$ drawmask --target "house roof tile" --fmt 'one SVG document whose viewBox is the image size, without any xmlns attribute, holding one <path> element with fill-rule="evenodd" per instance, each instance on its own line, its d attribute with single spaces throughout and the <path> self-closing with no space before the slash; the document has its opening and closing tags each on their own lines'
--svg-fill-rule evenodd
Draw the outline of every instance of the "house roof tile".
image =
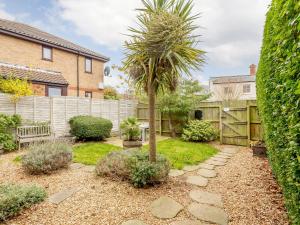
<svg viewBox="0 0 300 225">
<path fill-rule="evenodd" d="M 237 75 L 235 76 L 229 76 L 211 77 L 210 80 L 211 80 L 213 84 L 231 83 L 238 83 L 251 82 L 255 82 L 256 80 L 256 76 L 246 75 Z"/>
<path fill-rule="evenodd" d="M 61 73 L 53 71 L 40 69 L 35 69 L 24 66 L 12 64 L 4 63 L 0 62 L 0 76 L 1 76 L 6 78 L 11 76 L 16 77 L 22 79 L 27 79 L 31 81 L 46 83 L 56 84 L 63 85 L 68 85 L 68 84 L 67 80 L 63 77 Z"/>
<path fill-rule="evenodd" d="M 0 20 L 0 32 L 8 35 L 15 36 L 21 38 L 28 39 L 31 41 L 49 45 L 53 47 L 63 48 L 64 50 L 76 53 L 93 58 L 95 58 L 105 62 L 109 61 L 109 58 L 103 55 L 90 50 L 86 48 L 80 46 L 64 39 L 48 33 L 36 28 L 22 23 L 1 19 Z"/>
</svg>

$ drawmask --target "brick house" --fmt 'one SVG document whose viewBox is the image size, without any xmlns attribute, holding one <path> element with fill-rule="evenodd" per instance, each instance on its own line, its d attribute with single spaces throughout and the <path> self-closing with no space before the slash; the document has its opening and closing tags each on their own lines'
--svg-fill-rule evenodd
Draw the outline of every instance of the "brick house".
<svg viewBox="0 0 300 225">
<path fill-rule="evenodd" d="M 256 65 L 252 64 L 250 67 L 250 75 L 241 75 L 227 76 L 211 77 L 209 81 L 209 91 L 212 95 L 209 100 L 213 101 L 236 100 L 256 100 Z"/>
<path fill-rule="evenodd" d="M 81 96 L 97 98 L 103 98 L 103 90 L 104 64 L 109 61 L 108 57 L 102 55 L 68 41 L 33 27 L 21 23 L 0 19 L 0 76 L 14 76 L 27 79 L 31 82 L 36 95 L 45 96 Z"/>
</svg>

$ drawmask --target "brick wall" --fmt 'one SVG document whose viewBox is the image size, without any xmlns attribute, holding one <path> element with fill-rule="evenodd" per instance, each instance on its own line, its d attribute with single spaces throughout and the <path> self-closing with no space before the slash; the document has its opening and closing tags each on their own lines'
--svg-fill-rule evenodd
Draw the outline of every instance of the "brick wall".
<svg viewBox="0 0 300 225">
<path fill-rule="evenodd" d="M 7 63 L 18 64 L 35 68 L 49 69 L 50 70 L 61 72 L 69 84 L 68 95 L 75 96 L 77 95 L 77 55 L 75 54 L 58 49 L 53 48 L 53 61 L 48 61 L 42 60 L 42 45 L 28 41 L 19 39 L 2 34 L 0 34 L 0 61 Z M 104 62 L 94 59 L 92 60 L 92 74 L 88 73 L 85 73 L 85 56 L 79 56 L 79 78 L 80 96 L 84 96 L 85 91 L 93 90 L 93 97 L 98 98 L 103 98 L 103 91 L 98 89 L 98 83 L 103 81 Z"/>
<path fill-rule="evenodd" d="M 41 96 L 45 96 L 45 85 L 41 84 L 32 84 L 32 88 L 34 93 L 34 95 Z"/>
</svg>

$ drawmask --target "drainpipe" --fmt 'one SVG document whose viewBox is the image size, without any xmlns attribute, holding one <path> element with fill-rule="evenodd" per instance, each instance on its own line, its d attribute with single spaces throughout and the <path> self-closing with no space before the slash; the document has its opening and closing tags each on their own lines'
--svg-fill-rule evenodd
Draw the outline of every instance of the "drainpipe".
<svg viewBox="0 0 300 225">
<path fill-rule="evenodd" d="M 79 97 L 80 92 L 79 85 L 79 53 L 78 51 L 77 58 L 77 96 Z"/>
</svg>

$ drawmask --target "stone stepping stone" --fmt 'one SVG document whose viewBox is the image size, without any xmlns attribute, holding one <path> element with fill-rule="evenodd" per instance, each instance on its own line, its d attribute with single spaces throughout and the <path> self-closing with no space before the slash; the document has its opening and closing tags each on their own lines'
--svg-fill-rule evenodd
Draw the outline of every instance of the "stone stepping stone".
<svg viewBox="0 0 300 225">
<path fill-rule="evenodd" d="M 205 163 L 212 165 L 219 166 L 223 166 L 227 163 L 223 162 L 222 162 L 210 159 L 210 160 L 205 161 Z"/>
<path fill-rule="evenodd" d="M 227 153 L 234 154 L 238 152 L 239 150 L 235 148 L 224 148 L 222 151 L 222 152 Z"/>
<path fill-rule="evenodd" d="M 184 171 L 180 170 L 171 169 L 169 173 L 169 176 L 172 177 L 176 177 L 180 176 L 184 174 Z"/>
<path fill-rule="evenodd" d="M 125 222 L 124 222 L 120 225 L 148 225 L 142 221 L 138 220 L 130 220 Z"/>
<path fill-rule="evenodd" d="M 85 166 L 86 165 L 84 165 L 80 163 L 72 163 L 70 166 L 71 169 L 79 169 Z"/>
<path fill-rule="evenodd" d="M 197 173 L 199 175 L 206 178 L 212 178 L 217 176 L 217 175 L 216 171 L 212 170 L 204 169 L 199 169 Z"/>
<path fill-rule="evenodd" d="M 200 187 L 206 187 L 208 183 L 208 179 L 204 177 L 200 176 L 190 176 L 188 177 L 187 178 L 186 183 L 187 183 L 199 186 Z"/>
<path fill-rule="evenodd" d="M 234 155 L 234 154 L 222 152 L 217 155 L 229 156 L 227 157 L 233 157 Z"/>
<path fill-rule="evenodd" d="M 181 221 L 176 221 L 171 223 L 170 225 L 206 225 L 208 224 L 195 220 L 183 220 Z"/>
<path fill-rule="evenodd" d="M 196 170 L 199 169 L 199 165 L 186 165 L 188 166 L 184 166 L 183 170 L 187 172 L 191 172 Z"/>
<path fill-rule="evenodd" d="M 224 210 L 213 206 L 203 204 L 193 203 L 188 206 L 188 211 L 194 216 L 198 219 L 201 220 L 208 222 L 217 224 L 222 225 L 228 225 L 228 217 Z"/>
<path fill-rule="evenodd" d="M 180 204 L 171 198 L 167 196 L 163 196 L 151 203 L 150 208 L 150 210 L 153 216 L 154 216 L 161 219 L 167 219 L 174 218 L 184 207 Z"/>
<path fill-rule="evenodd" d="M 218 158 L 229 159 L 232 157 L 230 156 L 221 154 L 217 154 L 219 155 L 214 156 Z"/>
<path fill-rule="evenodd" d="M 213 193 L 202 191 L 196 190 L 192 190 L 189 194 L 190 198 L 195 201 L 199 203 L 204 204 L 213 205 L 219 207 L 223 207 L 222 199 L 221 195 Z"/>
<path fill-rule="evenodd" d="M 227 159 L 220 158 L 216 157 L 214 157 L 210 159 L 213 160 L 223 162 L 227 162 Z"/>
<path fill-rule="evenodd" d="M 49 202 L 54 204 L 58 204 L 65 200 L 66 199 L 70 197 L 80 190 L 82 188 L 78 187 L 74 187 L 76 188 L 67 189 L 54 194 L 49 197 Z"/>
<path fill-rule="evenodd" d="M 94 172 L 95 170 L 95 166 L 86 166 L 82 168 L 84 169 L 83 170 L 86 172 Z"/>
<path fill-rule="evenodd" d="M 208 164 L 204 163 L 202 163 L 198 166 L 202 169 L 208 169 L 213 170 L 215 166 L 213 165 Z"/>
</svg>

